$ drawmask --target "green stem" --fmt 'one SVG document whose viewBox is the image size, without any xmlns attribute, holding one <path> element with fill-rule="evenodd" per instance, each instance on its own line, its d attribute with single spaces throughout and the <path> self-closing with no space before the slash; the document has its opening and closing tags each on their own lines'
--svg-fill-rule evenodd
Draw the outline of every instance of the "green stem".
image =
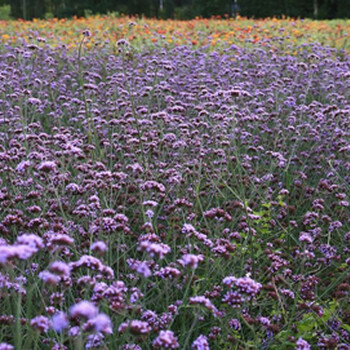
<svg viewBox="0 0 350 350">
<path fill-rule="evenodd" d="M 19 293 L 16 301 L 15 310 L 15 321 L 16 319 L 15 326 L 15 332 L 14 337 L 15 349 L 17 350 L 21 350 L 22 348 L 22 340 L 21 321 L 22 301 L 22 297 L 21 293 Z"/>
</svg>

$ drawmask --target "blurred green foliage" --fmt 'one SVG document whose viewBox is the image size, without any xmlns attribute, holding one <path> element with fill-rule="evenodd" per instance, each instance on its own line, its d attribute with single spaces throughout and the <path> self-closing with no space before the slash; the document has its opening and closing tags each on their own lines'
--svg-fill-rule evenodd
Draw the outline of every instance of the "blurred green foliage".
<svg viewBox="0 0 350 350">
<path fill-rule="evenodd" d="M 10 17 L 11 10 L 11 6 L 9 5 L 3 5 L 1 6 L 0 7 L 0 20 L 8 20 L 12 17 Z"/>
<path fill-rule="evenodd" d="M 241 15 L 256 18 L 281 16 L 322 19 L 341 18 L 350 18 L 350 0 L 344 0 L 228 0 L 0 0 L 0 5 L 8 5 L 1 8 L 0 16 L 6 16 L 10 5 L 12 17 L 29 19 L 36 18 L 43 18 L 52 16 L 60 18 L 76 16 L 81 17 L 95 14 L 118 13 L 128 15 L 136 15 L 149 17 L 187 19 L 196 17 L 229 16 Z"/>
</svg>

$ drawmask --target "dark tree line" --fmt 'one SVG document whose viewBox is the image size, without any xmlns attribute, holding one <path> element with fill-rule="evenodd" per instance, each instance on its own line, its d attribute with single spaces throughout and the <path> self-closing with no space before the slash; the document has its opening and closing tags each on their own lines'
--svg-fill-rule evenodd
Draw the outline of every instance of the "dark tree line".
<svg viewBox="0 0 350 350">
<path fill-rule="evenodd" d="M 290 17 L 313 18 L 319 19 L 346 18 L 350 17 L 350 0 L 238 0 L 0 0 L 0 4 L 7 4 L 11 5 L 11 13 L 12 17 L 29 19 L 36 18 L 43 18 L 48 15 L 59 17 L 85 16 L 88 14 L 105 14 L 109 12 L 117 12 L 121 14 L 134 15 L 143 15 L 148 17 L 190 19 L 197 16 L 208 17 L 215 15 L 226 16 L 232 16 L 238 13 L 244 16 L 259 18 L 285 15 Z"/>
</svg>

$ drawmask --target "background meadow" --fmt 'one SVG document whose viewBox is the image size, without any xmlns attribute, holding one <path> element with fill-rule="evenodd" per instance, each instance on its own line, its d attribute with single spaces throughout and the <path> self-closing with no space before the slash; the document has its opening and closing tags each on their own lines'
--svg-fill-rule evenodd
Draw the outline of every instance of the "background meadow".
<svg viewBox="0 0 350 350">
<path fill-rule="evenodd" d="M 323 21 L 280 19 L 250 20 L 246 18 L 176 21 L 96 16 L 85 19 L 17 21 L 0 21 L 0 349 L 144 349 L 350 349 L 350 255 L 350 213 L 349 209 L 350 163 L 350 24 L 347 20 Z"/>
</svg>

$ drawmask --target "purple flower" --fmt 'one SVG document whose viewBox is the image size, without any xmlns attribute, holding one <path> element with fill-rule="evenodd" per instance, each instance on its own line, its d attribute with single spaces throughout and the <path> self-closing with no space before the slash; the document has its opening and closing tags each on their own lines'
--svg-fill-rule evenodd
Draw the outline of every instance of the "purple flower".
<svg viewBox="0 0 350 350">
<path fill-rule="evenodd" d="M 145 251 L 149 253 L 151 257 L 157 256 L 161 259 L 163 259 L 165 255 L 169 253 L 171 249 L 168 245 L 161 243 L 160 244 L 147 241 L 141 241 L 138 248 L 141 251 Z"/>
<path fill-rule="evenodd" d="M 94 242 L 91 246 L 91 251 L 96 252 L 100 254 L 104 254 L 108 249 L 107 245 L 102 241 L 97 241 L 99 242 Z"/>
<path fill-rule="evenodd" d="M 113 328 L 112 323 L 110 319 L 107 315 L 100 313 L 102 314 L 99 314 L 95 317 L 88 320 L 88 322 L 83 327 L 87 330 L 92 329 L 96 332 L 100 332 L 106 334 L 112 334 L 113 332 Z"/>
<path fill-rule="evenodd" d="M 165 186 L 155 181 L 147 181 L 141 185 L 141 189 L 144 191 L 148 190 L 152 190 L 154 189 L 158 191 L 159 192 L 164 193 L 166 189 L 165 190 Z"/>
<path fill-rule="evenodd" d="M 18 173 L 23 174 L 25 173 L 28 168 L 32 165 L 32 162 L 28 160 L 24 160 L 22 161 L 17 165 L 16 170 Z"/>
<path fill-rule="evenodd" d="M 81 328 L 78 326 L 74 326 L 76 327 L 72 327 L 68 330 L 68 334 L 69 336 L 74 338 L 79 336 L 81 333 Z"/>
<path fill-rule="evenodd" d="M 38 170 L 44 172 L 55 172 L 57 168 L 57 166 L 55 162 L 51 161 L 43 161 L 37 168 Z"/>
<path fill-rule="evenodd" d="M 296 345 L 295 349 L 298 350 L 311 350 L 311 347 L 309 343 L 303 339 L 301 338 L 299 338 L 296 343 Z"/>
<path fill-rule="evenodd" d="M 43 316 L 38 316 L 34 318 L 33 318 L 30 323 L 31 326 L 36 329 L 40 332 L 42 333 L 46 333 L 49 329 L 51 325 L 51 323 L 49 319 L 47 317 Z"/>
<path fill-rule="evenodd" d="M 16 245 L 12 247 L 15 249 L 15 256 L 22 260 L 26 260 L 28 259 L 38 251 L 39 250 L 35 247 L 27 245 Z"/>
<path fill-rule="evenodd" d="M 217 309 L 212 303 L 209 299 L 203 296 L 197 296 L 193 297 L 190 297 L 189 299 L 189 303 L 192 304 L 199 304 L 204 306 L 209 310 L 212 312 L 215 317 L 218 315 L 218 311 Z"/>
<path fill-rule="evenodd" d="M 98 312 L 98 310 L 96 306 L 90 302 L 88 301 L 82 301 L 78 303 L 71 307 L 70 311 L 70 315 L 74 318 L 78 318 L 82 317 L 89 320 L 97 316 Z"/>
<path fill-rule="evenodd" d="M 261 316 L 257 318 L 259 319 L 257 320 L 261 323 L 260 324 L 267 327 L 268 326 L 272 323 L 270 321 L 267 317 L 263 317 Z"/>
<path fill-rule="evenodd" d="M 199 262 L 202 262 L 204 259 L 203 255 L 186 254 L 182 256 L 182 257 L 179 261 L 179 262 L 182 266 L 189 267 L 192 269 L 197 269 Z"/>
<path fill-rule="evenodd" d="M 241 329 L 241 324 L 238 319 L 231 319 L 231 321 L 230 319 L 228 323 L 230 327 L 231 328 L 232 328 L 238 331 L 242 330 Z"/>
<path fill-rule="evenodd" d="M 123 350 L 142 350 L 142 349 L 139 345 L 133 344 L 127 344 L 123 346 L 122 349 Z"/>
<path fill-rule="evenodd" d="M 86 29 L 82 32 L 82 35 L 85 37 L 91 37 L 91 33 L 90 30 Z"/>
<path fill-rule="evenodd" d="M 63 262 L 59 261 L 55 261 L 50 265 L 49 269 L 51 272 L 56 274 L 59 275 L 69 276 L 70 274 L 70 266 L 67 264 Z"/>
<path fill-rule="evenodd" d="M 16 252 L 15 249 L 11 246 L 3 245 L 1 246 L 0 247 L 0 264 L 5 264 L 12 258 L 16 256 Z"/>
<path fill-rule="evenodd" d="M 289 298 L 294 299 L 295 297 L 295 296 L 294 292 L 288 289 L 282 289 L 280 290 L 281 294 L 282 294 L 289 297 Z"/>
<path fill-rule="evenodd" d="M 73 244 L 74 243 L 74 239 L 68 236 L 67 234 L 57 233 L 50 232 L 48 235 L 47 240 L 48 238 L 48 245 L 47 243 L 48 248 L 53 249 L 54 249 L 54 246 L 69 246 Z"/>
<path fill-rule="evenodd" d="M 11 345 L 6 343 L 0 343 L 0 350 L 14 350 L 14 346 Z"/>
<path fill-rule="evenodd" d="M 147 278 L 151 276 L 152 274 L 151 270 L 149 268 L 145 262 L 140 263 L 137 267 L 136 270 L 139 274 L 143 275 L 143 277 Z"/>
<path fill-rule="evenodd" d="M 179 348 L 179 344 L 173 332 L 169 330 L 164 331 L 162 330 L 157 337 L 153 340 L 153 344 L 154 348 L 159 349 L 175 349 Z"/>
<path fill-rule="evenodd" d="M 184 225 L 181 232 L 184 234 L 191 235 L 196 233 L 197 232 L 194 227 L 190 224 L 184 224 Z"/>
<path fill-rule="evenodd" d="M 149 324 L 148 322 L 136 320 L 131 320 L 133 321 L 124 322 L 119 326 L 118 331 L 122 333 L 123 333 L 128 330 L 135 335 L 148 334 L 150 333 L 152 329 Z"/>
<path fill-rule="evenodd" d="M 237 280 L 238 279 L 233 276 L 227 276 L 229 277 L 225 277 L 222 282 L 229 287 L 232 288 L 235 284 Z"/>
<path fill-rule="evenodd" d="M 30 105 L 40 105 L 42 101 L 40 99 L 31 97 L 29 98 L 27 99 L 29 100 L 27 100 Z M 33 45 L 33 49 L 34 47 L 36 45 Z M 36 48 L 38 48 L 37 45 Z"/>
<path fill-rule="evenodd" d="M 329 232 L 333 232 L 333 231 L 342 227 L 344 225 L 339 221 L 333 221 L 335 222 L 331 222 L 329 228 Z"/>
<path fill-rule="evenodd" d="M 116 46 L 130 46 L 130 44 L 127 40 L 123 39 L 121 39 L 116 42 Z"/>
<path fill-rule="evenodd" d="M 311 244 L 313 241 L 313 239 L 311 235 L 307 232 L 301 232 L 299 237 L 299 241 L 301 242 L 305 242 L 309 244 Z"/>
<path fill-rule="evenodd" d="M 223 302 L 228 304 L 229 305 L 234 308 L 240 308 L 244 302 L 245 300 L 245 299 L 241 294 L 235 291 L 228 291 L 224 296 L 222 300 Z"/>
<path fill-rule="evenodd" d="M 178 277 L 181 273 L 178 269 L 168 266 L 163 268 L 162 268 L 154 273 L 155 276 L 158 276 L 164 279 L 167 278 L 172 279 Z"/>
<path fill-rule="evenodd" d="M 207 337 L 203 335 L 201 335 L 192 343 L 192 347 L 190 347 L 194 350 L 210 350 L 210 349 Z"/>
<path fill-rule="evenodd" d="M 112 279 L 114 276 L 114 271 L 109 267 L 104 265 L 98 258 L 88 255 L 83 255 L 79 260 L 75 262 L 71 262 L 69 265 L 72 270 L 74 271 L 76 270 L 84 267 L 101 273 L 108 279 Z"/>
<path fill-rule="evenodd" d="M 87 337 L 87 341 L 85 347 L 85 349 L 94 349 L 98 348 L 102 345 L 104 337 L 105 336 L 101 333 L 95 333 L 97 334 L 92 334 Z"/>
<path fill-rule="evenodd" d="M 66 314 L 63 312 L 59 312 L 53 316 L 51 321 L 51 325 L 52 329 L 56 331 L 56 332 L 60 332 L 65 329 L 68 328 L 69 324 Z"/>
<path fill-rule="evenodd" d="M 14 258 L 17 258 L 21 260 L 26 260 L 30 258 L 37 252 L 38 252 L 38 248 L 34 246 L 32 246 L 25 244 L 16 245 L 18 244 L 10 246 L 8 245 L 0 245 L 0 264 L 5 264 L 10 260 Z"/>
<path fill-rule="evenodd" d="M 259 293 L 262 287 L 262 285 L 260 283 L 256 282 L 252 279 L 250 277 L 246 276 L 247 277 L 240 278 L 239 277 L 235 283 L 235 285 L 239 291 L 245 293 L 254 297 Z"/>
<path fill-rule="evenodd" d="M 227 212 L 220 208 L 213 208 L 203 213 L 205 217 L 212 219 L 215 218 L 220 220 L 221 219 L 227 219 L 225 220 L 230 221 L 232 220 L 232 216 L 227 213 Z"/>
<path fill-rule="evenodd" d="M 61 280 L 60 276 L 59 276 L 48 271 L 43 271 L 39 273 L 38 277 L 44 281 L 44 283 L 50 284 L 53 285 L 58 285 L 58 284 Z"/>
</svg>

